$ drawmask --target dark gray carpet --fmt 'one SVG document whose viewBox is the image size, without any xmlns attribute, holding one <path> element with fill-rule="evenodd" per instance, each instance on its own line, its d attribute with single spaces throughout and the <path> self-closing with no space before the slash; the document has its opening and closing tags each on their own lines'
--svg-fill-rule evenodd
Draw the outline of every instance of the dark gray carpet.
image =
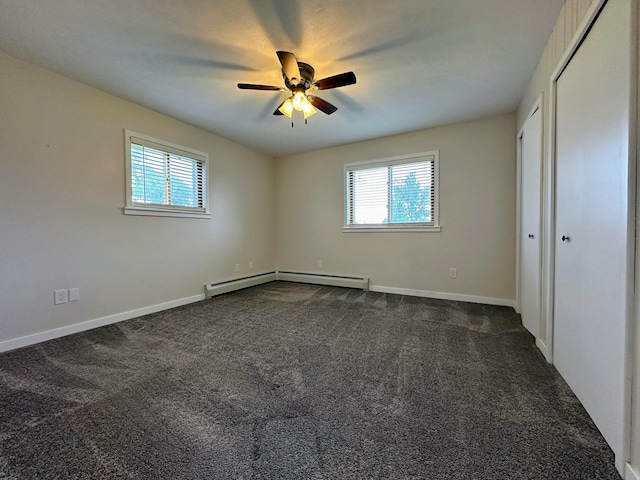
<svg viewBox="0 0 640 480">
<path fill-rule="evenodd" d="M 448 479 L 618 479 L 610 450 L 582 407 L 552 366 L 547 365 L 513 311 L 508 308 L 277 282 L 0 355 L 0 479 Z"/>
</svg>

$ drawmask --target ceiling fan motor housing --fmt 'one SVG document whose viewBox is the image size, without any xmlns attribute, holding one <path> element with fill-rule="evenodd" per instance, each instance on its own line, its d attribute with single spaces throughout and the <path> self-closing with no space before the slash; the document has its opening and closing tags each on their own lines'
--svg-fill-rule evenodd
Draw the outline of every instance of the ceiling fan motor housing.
<svg viewBox="0 0 640 480">
<path fill-rule="evenodd" d="M 282 73 L 285 84 L 287 88 L 293 91 L 301 87 L 305 90 L 309 89 L 313 83 L 315 72 L 314 68 L 310 65 L 306 63 L 297 61 L 297 62 L 300 73 L 301 79 L 296 83 L 292 83 L 285 73 L 283 68 Z"/>
</svg>

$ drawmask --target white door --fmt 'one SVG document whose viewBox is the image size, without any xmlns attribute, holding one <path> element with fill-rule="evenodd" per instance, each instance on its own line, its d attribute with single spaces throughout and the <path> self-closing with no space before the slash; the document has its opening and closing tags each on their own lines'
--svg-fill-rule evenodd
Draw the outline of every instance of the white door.
<svg viewBox="0 0 640 480">
<path fill-rule="evenodd" d="M 541 264 L 540 235 L 542 152 L 542 117 L 540 109 L 536 110 L 526 121 L 520 138 L 521 150 L 521 214 L 520 297 L 520 308 L 523 326 L 539 340 L 541 333 L 540 326 L 540 292 Z"/>
<path fill-rule="evenodd" d="M 609 0 L 581 45 L 557 81 L 556 120 L 556 219 L 554 317 L 554 364 L 580 400 L 616 454 L 616 465 L 621 469 L 623 442 L 625 328 L 628 311 L 627 300 L 631 294 L 629 271 L 632 224 L 629 181 L 630 58 L 631 0 Z"/>
</svg>

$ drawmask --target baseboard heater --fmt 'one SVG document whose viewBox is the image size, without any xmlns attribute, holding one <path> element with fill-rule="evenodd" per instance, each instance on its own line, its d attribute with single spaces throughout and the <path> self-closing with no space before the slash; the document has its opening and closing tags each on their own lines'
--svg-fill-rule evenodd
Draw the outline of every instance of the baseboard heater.
<svg viewBox="0 0 640 480">
<path fill-rule="evenodd" d="M 343 287 L 361 289 L 368 291 L 369 287 L 369 277 L 357 277 L 320 274 L 298 272 L 276 271 L 277 280 L 313 284 Z"/>
<path fill-rule="evenodd" d="M 268 273 L 260 274 L 216 283 L 206 284 L 205 287 L 205 298 L 209 298 L 226 293 L 258 285 L 275 281 L 277 272 L 270 272 Z"/>
</svg>

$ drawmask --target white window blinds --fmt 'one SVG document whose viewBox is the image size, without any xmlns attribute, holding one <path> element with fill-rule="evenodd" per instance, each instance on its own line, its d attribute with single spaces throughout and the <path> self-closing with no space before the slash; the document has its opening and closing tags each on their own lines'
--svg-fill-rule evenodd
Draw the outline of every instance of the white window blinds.
<svg viewBox="0 0 640 480">
<path fill-rule="evenodd" d="M 207 213 L 207 161 L 206 154 L 200 155 L 192 151 L 182 150 L 171 145 L 162 144 L 146 138 L 131 135 L 128 137 L 130 150 L 130 175 L 129 179 L 130 196 L 128 203 L 129 207 L 159 211 L 172 211 L 197 213 Z"/>
<path fill-rule="evenodd" d="M 345 165 L 346 181 L 346 226 L 389 226 L 400 225 L 433 226 L 437 225 L 437 151 L 429 154 L 389 160 Z"/>
</svg>

